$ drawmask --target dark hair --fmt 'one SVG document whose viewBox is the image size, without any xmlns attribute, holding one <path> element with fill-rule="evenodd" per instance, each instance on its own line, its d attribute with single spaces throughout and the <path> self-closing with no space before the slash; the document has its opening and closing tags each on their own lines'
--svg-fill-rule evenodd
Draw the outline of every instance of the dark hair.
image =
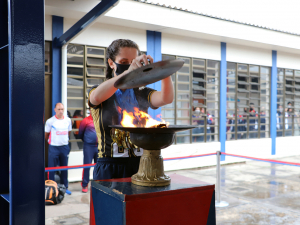
<svg viewBox="0 0 300 225">
<path fill-rule="evenodd" d="M 63 105 L 61 102 L 57 102 L 55 105 L 55 109 L 58 104 L 62 104 Z"/>
<path fill-rule="evenodd" d="M 118 40 L 114 40 L 107 49 L 106 52 L 106 79 L 108 79 L 112 78 L 112 73 L 113 71 L 109 65 L 108 61 L 109 57 L 112 61 L 115 61 L 116 56 L 119 54 L 120 48 L 126 47 L 138 49 L 138 55 L 141 55 L 141 53 L 139 49 L 139 46 L 134 42 L 128 39 L 116 39 Z"/>
<path fill-rule="evenodd" d="M 75 110 L 74 115 L 73 113 L 73 117 L 77 116 L 81 116 L 81 111 L 83 110 Z"/>
</svg>

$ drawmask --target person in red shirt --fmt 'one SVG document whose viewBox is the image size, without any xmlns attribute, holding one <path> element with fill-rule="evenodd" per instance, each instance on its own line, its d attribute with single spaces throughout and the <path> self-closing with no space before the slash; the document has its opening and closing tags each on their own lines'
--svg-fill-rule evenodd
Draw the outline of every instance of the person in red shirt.
<svg viewBox="0 0 300 225">
<path fill-rule="evenodd" d="M 94 158 L 94 162 L 97 162 L 98 154 L 98 142 L 92 116 L 90 114 L 89 116 L 83 119 L 80 124 L 78 134 L 78 138 L 82 139 L 83 143 L 83 153 L 84 157 L 83 162 L 85 164 L 90 164 Z M 82 180 L 82 184 L 81 182 L 82 188 L 82 192 L 86 193 L 88 190 L 89 176 L 90 168 L 85 168 L 84 170 L 83 168 Z"/>
</svg>

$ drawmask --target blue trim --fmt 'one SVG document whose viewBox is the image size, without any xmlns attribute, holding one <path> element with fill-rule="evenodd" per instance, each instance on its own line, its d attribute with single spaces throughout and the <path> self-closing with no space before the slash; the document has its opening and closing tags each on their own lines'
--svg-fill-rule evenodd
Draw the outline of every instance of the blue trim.
<svg viewBox="0 0 300 225">
<path fill-rule="evenodd" d="M 220 143 L 221 147 L 220 151 L 225 153 L 226 130 L 226 73 L 227 69 L 226 54 L 226 44 L 225 42 L 221 42 L 221 53 L 220 72 L 220 112 L 219 110 L 220 116 L 219 135 Z M 221 161 L 225 161 L 225 155 L 221 155 Z"/>
<path fill-rule="evenodd" d="M 161 47 L 161 32 L 151 31 L 147 30 L 147 55 L 151 55 L 153 58 L 155 63 L 162 60 Z M 161 114 L 161 107 L 155 110 L 154 110 L 150 108 L 148 111 L 149 115 L 154 118 L 158 120 L 157 115 Z M 161 91 L 161 81 L 158 81 L 158 82 L 148 85 L 148 87 L 152 88 L 158 91 Z"/>
<path fill-rule="evenodd" d="M 9 47 L 7 44 L 9 41 L 7 33 L 8 29 L 8 1 L 0 1 L 0 31 L 4 32 L 0 36 L 0 46 L 8 46 L 8 48 L 2 48 L 0 51 L 0 65 L 1 71 L 0 94 L 0 101 L 1 105 L 0 118 L 6 118 L 1 120 L 0 141 L 1 150 L 0 163 L 0 193 L 9 193 L 9 131 L 8 133 L 9 127 L 9 73 Z M 9 215 L 3 213 L 9 210 L 8 206 L 5 201 L 3 205 L 6 209 L 3 208 L 3 212 L 0 210 L 0 224 L 4 224 L 4 219 L 8 221 L 9 219 Z M 0 209 L 2 205 L 1 200 L 0 201 Z"/>
<path fill-rule="evenodd" d="M 9 203 L 10 201 L 9 194 L 1 194 L 0 196 L 4 199 Z"/>
<path fill-rule="evenodd" d="M 115 4 L 120 0 L 103 0 L 97 5 L 83 17 L 67 31 L 63 34 L 59 35 L 57 39 L 55 41 L 55 45 L 59 47 L 63 46 L 65 44 L 81 32 L 88 26 L 96 20 L 99 16 L 103 14 L 107 11 Z"/>
<path fill-rule="evenodd" d="M 61 47 L 57 47 L 54 43 L 55 39 L 63 34 L 63 17 L 56 16 L 52 16 L 52 41 L 53 39 L 52 46 L 52 115 L 55 115 L 54 109 L 56 103 L 61 102 L 61 51 Z"/>
<path fill-rule="evenodd" d="M 270 133 L 272 144 L 272 153 L 270 154 L 275 155 L 276 153 L 276 134 L 277 136 L 276 129 L 276 125 L 277 121 L 276 121 L 277 101 L 277 51 L 273 50 L 272 53 L 272 59 L 271 78 L 271 104 L 270 111 L 271 109 L 270 116 Z"/>
<path fill-rule="evenodd" d="M 0 50 L 9 46 L 8 44 L 0 48 Z"/>
</svg>

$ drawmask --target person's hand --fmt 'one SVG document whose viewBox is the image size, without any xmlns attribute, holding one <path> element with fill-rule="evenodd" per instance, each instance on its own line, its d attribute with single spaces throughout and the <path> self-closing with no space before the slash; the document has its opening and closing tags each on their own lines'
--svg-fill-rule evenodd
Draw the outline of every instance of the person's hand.
<svg viewBox="0 0 300 225">
<path fill-rule="evenodd" d="M 149 55 L 141 55 L 139 56 L 134 59 L 133 60 L 128 70 L 127 69 L 127 73 L 128 73 L 138 68 L 149 64 L 148 60 L 150 60 L 150 63 L 153 63 L 153 58 Z"/>
</svg>

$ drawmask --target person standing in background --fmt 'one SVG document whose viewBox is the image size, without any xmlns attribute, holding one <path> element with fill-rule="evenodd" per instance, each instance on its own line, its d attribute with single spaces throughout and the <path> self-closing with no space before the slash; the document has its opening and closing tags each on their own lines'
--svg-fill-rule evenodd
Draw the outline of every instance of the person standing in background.
<svg viewBox="0 0 300 225">
<path fill-rule="evenodd" d="M 255 132 L 253 131 L 257 131 L 257 116 L 256 112 L 254 108 L 254 103 L 250 103 L 249 116 L 249 138 L 257 138 L 257 132 Z"/>
<path fill-rule="evenodd" d="M 72 126 L 74 130 L 75 129 L 79 129 L 80 124 L 81 122 L 80 118 L 83 118 L 83 110 L 76 110 L 73 115 L 73 118 L 76 119 L 76 118 L 80 120 L 76 120 L 72 122 L 74 122 Z M 74 131 L 73 133 L 76 139 L 80 139 L 80 137 L 78 135 L 79 131 Z M 83 147 L 83 143 L 81 142 L 77 142 L 77 144 L 80 151 Z"/>
<path fill-rule="evenodd" d="M 68 158 L 70 150 L 68 143 L 70 133 L 72 129 L 72 125 L 70 117 L 64 117 L 64 107 L 62 103 L 56 103 L 54 110 L 56 115 L 50 118 L 46 121 L 45 128 L 45 138 L 48 142 L 49 146 L 48 155 L 48 167 L 56 167 L 58 162 L 60 166 L 68 166 Z M 65 185 L 66 189 L 66 193 L 70 195 L 71 191 L 68 190 L 68 171 L 64 169 L 61 173 L 61 183 Z M 54 176 L 55 172 L 49 172 L 49 179 L 55 181 Z"/>
<path fill-rule="evenodd" d="M 266 118 L 265 108 L 263 107 L 261 108 L 260 117 L 260 137 L 263 138 L 265 137 L 265 133 L 266 127 L 265 122 L 266 124 L 266 120 L 265 116 Z"/>
<path fill-rule="evenodd" d="M 195 119 L 192 124 L 194 125 L 198 125 L 198 127 L 193 129 L 192 132 L 194 134 L 202 134 L 204 135 L 204 119 L 202 113 L 201 115 L 201 111 L 200 107 L 195 107 L 194 110 L 194 112 L 192 116 L 194 120 Z M 193 142 L 203 142 L 204 140 L 204 136 L 203 136 L 197 136 L 193 137 Z"/>
<path fill-rule="evenodd" d="M 282 105 L 278 105 L 278 107 L 276 115 L 277 125 L 276 123 L 277 133 L 277 137 L 281 137 L 283 133 L 282 130 L 283 127 L 282 126 L 283 113 L 283 109 Z"/>
<path fill-rule="evenodd" d="M 94 162 L 97 162 L 98 152 L 98 141 L 94 125 L 92 116 L 88 114 L 88 117 L 84 118 L 81 122 L 79 128 L 78 136 L 83 142 L 83 153 L 84 157 L 83 162 L 85 164 L 90 164 L 94 158 Z M 82 184 L 82 192 L 86 193 L 88 190 L 89 177 L 90 172 L 90 168 L 84 168 L 83 170 L 82 181 L 81 186 Z"/>
</svg>

